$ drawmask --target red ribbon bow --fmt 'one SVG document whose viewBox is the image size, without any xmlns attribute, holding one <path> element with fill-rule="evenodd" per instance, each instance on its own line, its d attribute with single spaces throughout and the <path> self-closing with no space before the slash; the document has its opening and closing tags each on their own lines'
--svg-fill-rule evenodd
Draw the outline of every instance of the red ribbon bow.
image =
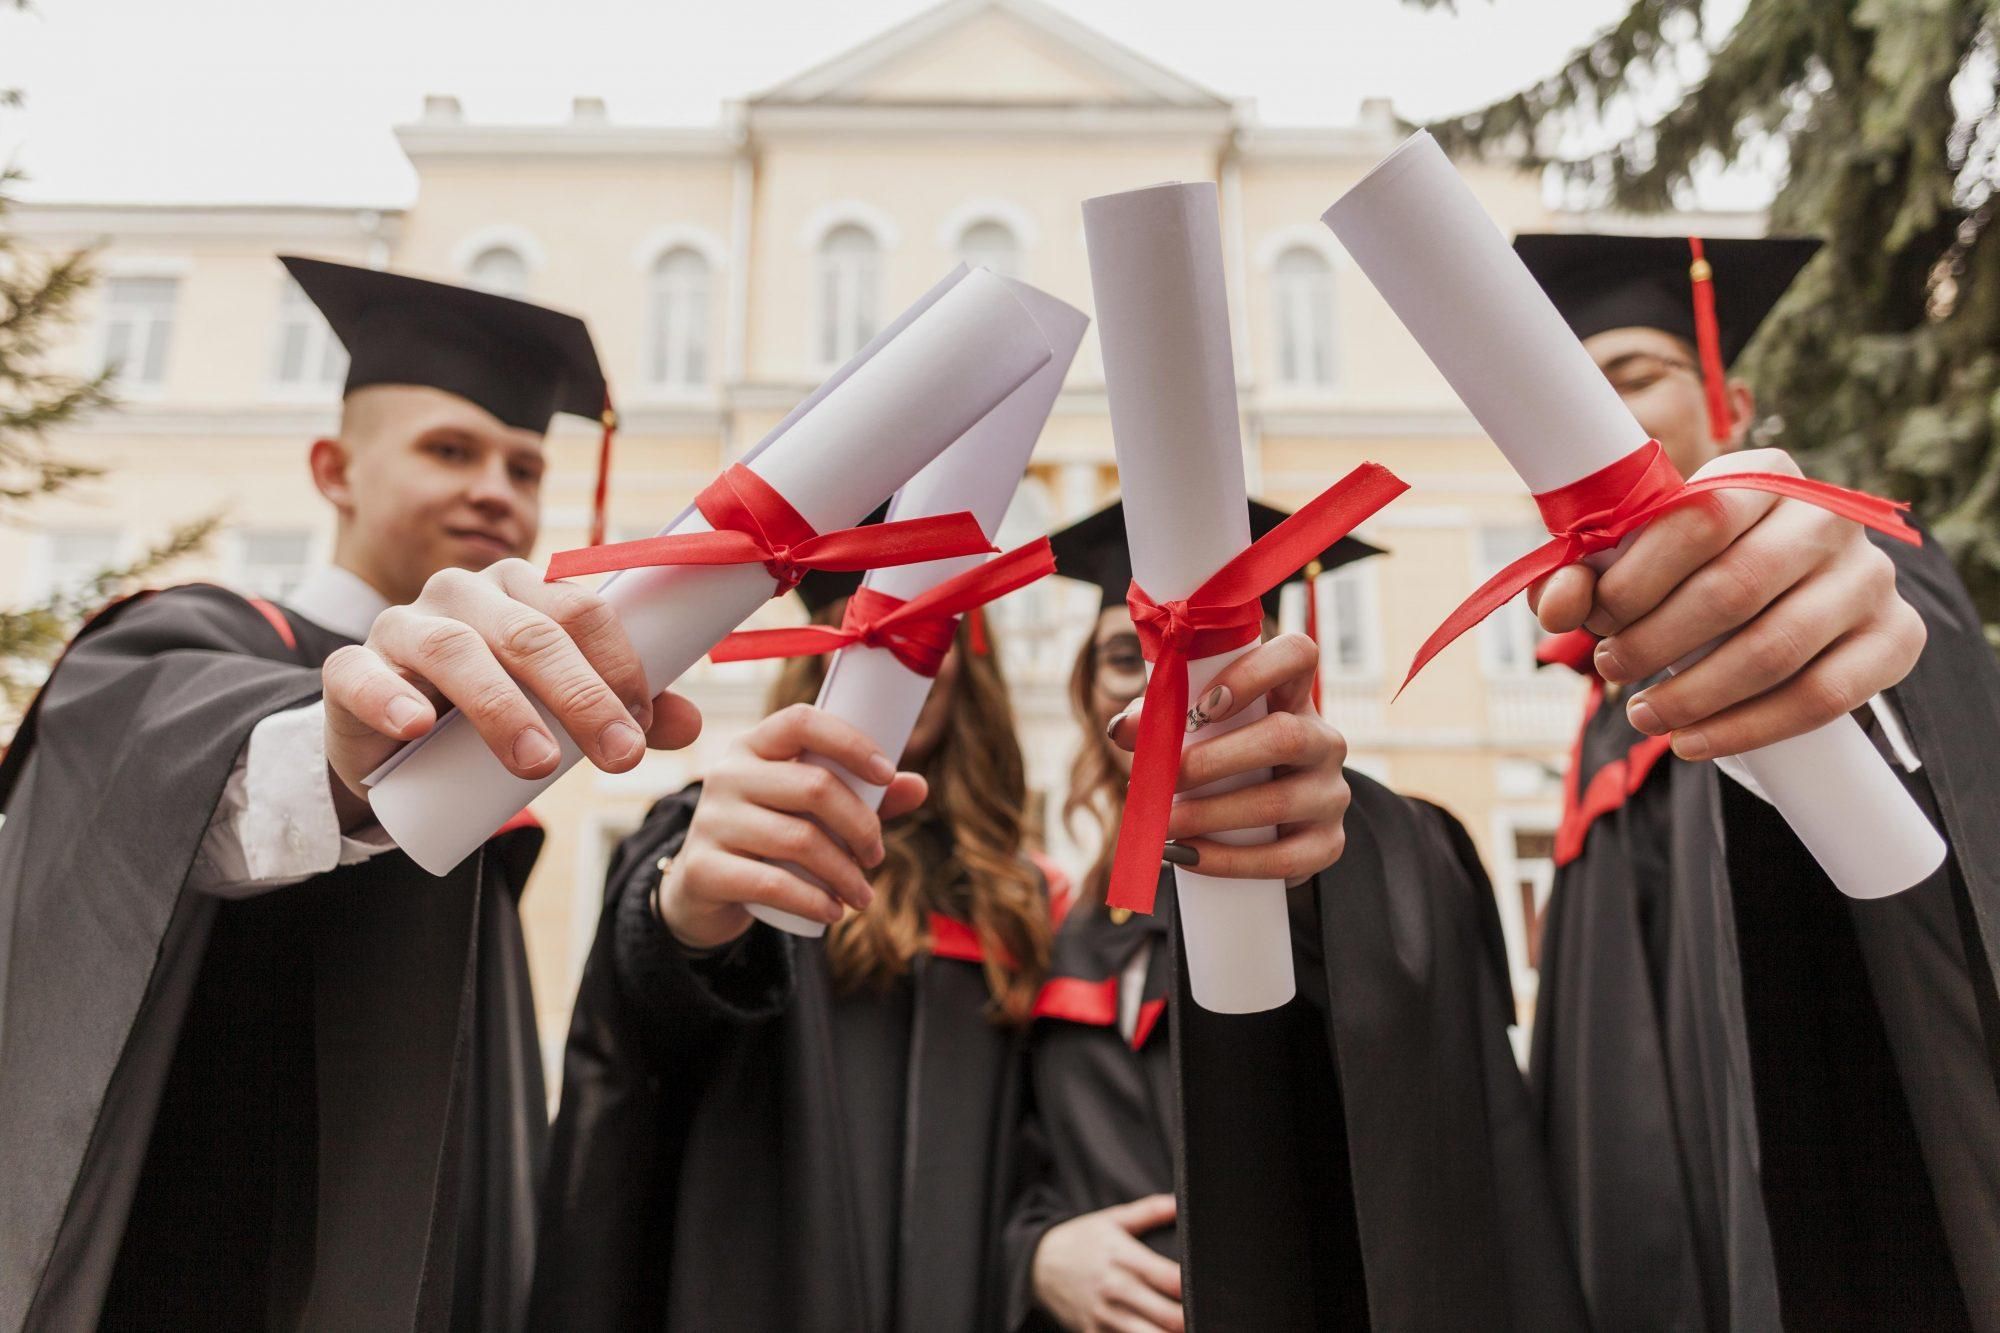
<svg viewBox="0 0 2000 1333">
<path fill-rule="evenodd" d="M 696 509 L 712 524 L 713 531 L 672 534 L 560 552 L 552 557 L 546 578 L 549 582 L 580 575 L 654 566 L 761 564 L 776 580 L 773 597 L 792 589 L 809 570 L 854 571 L 986 553 L 994 550 L 969 512 L 840 529 L 820 535 L 773 486 L 739 463 L 728 468 L 696 497 Z"/>
<path fill-rule="evenodd" d="M 1045 536 L 955 576 L 906 601 L 862 585 L 849 599 L 841 625 L 741 631 L 728 636 L 710 653 L 711 661 L 722 662 L 825 654 L 856 644 L 887 649 L 912 672 L 934 678 L 949 651 L 960 615 L 1054 573 L 1055 562 L 1048 540 Z"/>
<path fill-rule="evenodd" d="M 1563 567 L 1610 548 L 1661 513 L 1702 494 L 1729 489 L 1759 490 L 1810 503 L 1898 540 L 1920 545 L 1922 536 L 1902 518 L 1909 505 L 1815 480 L 1767 472 L 1727 473 L 1684 483 L 1658 441 L 1649 441 L 1634 452 L 1570 485 L 1534 497 L 1552 539 L 1502 569 L 1457 607 L 1421 646 L 1405 679 L 1404 687 L 1438 652 L 1530 585 Z"/>
<path fill-rule="evenodd" d="M 1151 913 L 1183 747 L 1188 699 L 1187 664 L 1255 641 L 1262 627 L 1261 598 L 1406 489 L 1407 485 L 1381 465 L 1364 463 L 1229 561 L 1185 599 L 1158 602 L 1133 581 L 1127 599 L 1145 658 L 1152 666 L 1146 689 L 1131 779 L 1117 843 L 1107 900 L 1111 907 Z"/>
</svg>

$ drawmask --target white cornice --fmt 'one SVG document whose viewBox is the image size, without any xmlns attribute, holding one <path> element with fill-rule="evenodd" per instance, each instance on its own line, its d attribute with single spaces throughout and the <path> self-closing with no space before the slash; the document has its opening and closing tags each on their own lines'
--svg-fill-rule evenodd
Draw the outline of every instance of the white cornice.
<svg viewBox="0 0 2000 1333">
<path fill-rule="evenodd" d="M 10 222 L 18 234 L 34 237 L 105 237 L 167 241 L 224 238 L 245 238 L 284 243 L 394 240 L 406 213 L 402 209 L 314 206 L 94 204 L 89 203 L 19 203 L 10 210 Z"/>
<path fill-rule="evenodd" d="M 1245 123 L 1236 137 L 1237 152 L 1249 161 L 1311 160 L 1316 161 L 1351 159 L 1362 164 L 1371 164 L 1394 148 L 1402 136 L 1378 127 L 1357 125 L 1316 127 L 1270 126 Z"/>
<path fill-rule="evenodd" d="M 697 127 L 663 126 L 621 126 L 587 122 L 549 125 L 443 125 L 413 124 L 396 127 L 395 135 L 406 156 L 418 167 L 455 159 L 612 158 L 657 158 L 726 161 L 740 149 L 741 136 L 728 125 Z"/>
<path fill-rule="evenodd" d="M 863 134 L 881 137 L 907 136 L 990 137 L 1003 140 L 1032 135 L 1069 136 L 1082 134 L 1136 137 L 1187 136 L 1223 138 L 1235 129 L 1235 113 L 1230 107 L 1122 106 L 1095 104 L 900 103 L 860 104 L 754 105 L 747 120 L 753 137 L 762 140 Z"/>
</svg>

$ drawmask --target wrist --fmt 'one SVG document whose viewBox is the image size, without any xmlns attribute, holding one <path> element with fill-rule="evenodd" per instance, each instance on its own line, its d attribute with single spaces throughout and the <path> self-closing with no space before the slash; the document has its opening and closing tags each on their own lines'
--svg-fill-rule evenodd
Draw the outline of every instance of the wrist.
<svg viewBox="0 0 2000 1333">
<path fill-rule="evenodd" d="M 704 905 L 693 901 L 675 874 L 673 857 L 661 856 L 655 864 L 659 873 L 648 893 L 649 911 L 685 951 L 698 955 L 719 953 L 747 932 L 754 920 L 737 904 Z"/>
<path fill-rule="evenodd" d="M 328 764 L 327 777 L 338 826 L 343 834 L 351 833 L 373 821 L 372 811 L 365 797 L 356 791 Z"/>
</svg>

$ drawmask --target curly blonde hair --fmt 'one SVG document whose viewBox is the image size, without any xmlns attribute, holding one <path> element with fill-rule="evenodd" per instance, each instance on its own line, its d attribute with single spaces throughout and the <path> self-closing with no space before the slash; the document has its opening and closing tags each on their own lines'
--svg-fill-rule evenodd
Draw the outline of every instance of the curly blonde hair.
<svg viewBox="0 0 2000 1333">
<path fill-rule="evenodd" d="M 957 643 L 960 665 L 942 737 L 920 768 L 931 788 L 924 810 L 884 825 L 885 860 L 869 876 L 878 897 L 868 910 L 849 914 L 828 933 L 828 956 L 835 985 L 846 991 L 885 986 L 908 972 L 912 959 L 927 946 L 929 916 L 934 910 L 966 915 L 982 946 L 994 1020 L 1009 1027 L 1026 1025 L 1049 964 L 1052 929 L 1042 878 L 1026 857 L 1025 814 L 1029 794 L 1007 686 L 991 644 L 983 654 L 971 651 L 968 619 L 960 625 Z M 788 659 L 770 694 L 771 710 L 816 699 L 825 675 L 826 657 Z M 923 825 L 933 820 L 951 848 L 948 862 L 940 867 Z M 814 617 L 821 623 L 838 623 L 841 602 Z M 963 904 L 951 894 L 963 885 Z"/>
</svg>

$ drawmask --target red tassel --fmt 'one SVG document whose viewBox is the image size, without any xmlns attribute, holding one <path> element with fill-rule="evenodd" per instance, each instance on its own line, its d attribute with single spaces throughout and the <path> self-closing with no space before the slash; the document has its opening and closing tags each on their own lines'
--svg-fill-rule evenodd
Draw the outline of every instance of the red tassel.
<svg viewBox="0 0 2000 1333">
<path fill-rule="evenodd" d="M 1718 442 L 1728 440 L 1733 422 L 1728 402 L 1726 373 L 1722 358 L 1719 325 L 1716 309 L 1712 269 L 1705 257 L 1703 243 L 1700 237 L 1688 237 L 1691 256 L 1690 275 L 1692 284 L 1697 355 L 1706 396 L 1712 439 Z"/>
<path fill-rule="evenodd" d="M 1305 634 L 1317 644 L 1319 640 L 1316 580 L 1322 571 L 1319 562 L 1315 561 L 1306 566 L 1304 572 L 1304 583 L 1306 595 Z M 1316 711 L 1322 709 L 1322 690 L 1323 664 L 1315 670 L 1311 693 L 1312 702 Z"/>
<path fill-rule="evenodd" d="M 968 614 L 968 645 L 973 655 L 984 658 L 990 654 L 990 643 L 986 629 L 984 607 L 974 607 Z"/>
<path fill-rule="evenodd" d="M 609 475 L 613 438 L 618 422 L 607 390 L 601 419 L 602 433 L 597 465 L 590 527 L 587 545 L 597 546 L 605 543 Z"/>
</svg>

